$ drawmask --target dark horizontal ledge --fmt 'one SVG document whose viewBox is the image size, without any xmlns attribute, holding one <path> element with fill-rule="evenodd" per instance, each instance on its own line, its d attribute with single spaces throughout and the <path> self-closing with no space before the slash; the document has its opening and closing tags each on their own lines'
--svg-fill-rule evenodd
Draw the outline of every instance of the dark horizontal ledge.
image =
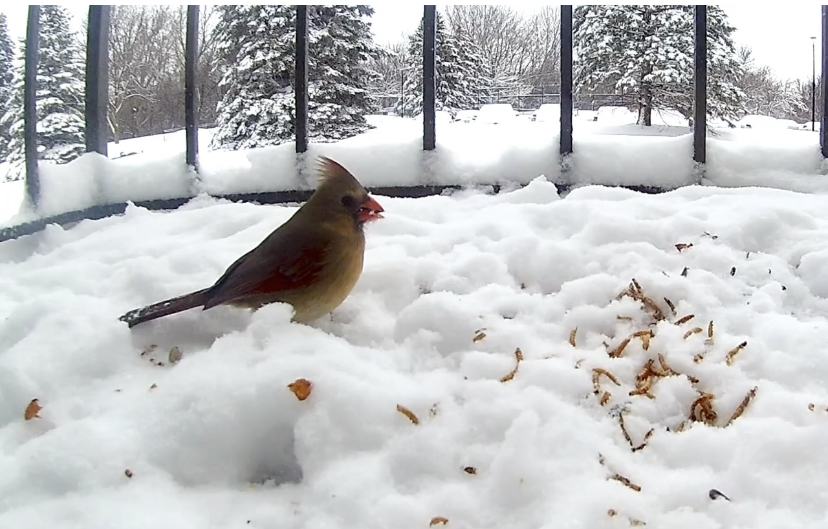
<svg viewBox="0 0 828 529">
<path fill-rule="evenodd" d="M 128 203 L 119 203 L 94 206 L 0 229 L 0 243 L 36 233 L 44 229 L 47 225 L 54 224 L 65 226 L 85 220 L 97 220 L 125 213 Z M 285 191 L 212 195 L 215 199 L 223 199 L 235 202 L 269 204 L 297 203 L 307 201 L 313 190 L 289 190 Z M 468 185 L 420 185 L 418 186 L 392 187 L 371 187 L 370 191 L 375 195 L 399 198 L 417 198 L 444 194 L 442 193 L 469 189 Z M 158 199 L 133 202 L 136 206 L 152 210 L 173 210 L 196 198 L 191 196 L 168 199 Z M 615 186 L 638 192 L 648 194 L 662 193 L 669 190 L 651 186 Z M 501 184 L 481 184 L 474 187 L 490 188 L 494 194 L 501 192 Z M 556 184 L 560 193 L 566 193 L 574 186 L 570 184 Z"/>
</svg>

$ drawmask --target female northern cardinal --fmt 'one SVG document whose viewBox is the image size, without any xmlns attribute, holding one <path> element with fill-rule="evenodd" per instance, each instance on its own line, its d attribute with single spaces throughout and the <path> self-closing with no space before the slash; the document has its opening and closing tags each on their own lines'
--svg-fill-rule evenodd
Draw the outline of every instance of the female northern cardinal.
<svg viewBox="0 0 828 529">
<path fill-rule="evenodd" d="M 305 323 L 318 319 L 338 307 L 350 293 L 362 272 L 365 243 L 363 224 L 382 217 L 383 208 L 343 166 L 323 156 L 319 163 L 321 182 L 314 194 L 289 220 L 280 226 L 255 248 L 235 261 L 211 287 L 130 311 L 119 318 L 130 326 L 197 307 L 208 309 L 217 305 L 227 305 L 255 309 L 269 303 L 284 302 L 294 306 L 293 321 Z"/>
</svg>

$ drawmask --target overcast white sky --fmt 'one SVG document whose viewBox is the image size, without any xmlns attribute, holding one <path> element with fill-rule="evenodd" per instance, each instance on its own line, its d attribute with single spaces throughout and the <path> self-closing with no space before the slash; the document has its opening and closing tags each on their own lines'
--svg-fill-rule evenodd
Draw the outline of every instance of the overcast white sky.
<svg viewBox="0 0 828 529">
<path fill-rule="evenodd" d="M 811 37 L 816 37 L 817 70 L 819 70 L 820 48 L 821 13 L 819 4 L 801 3 L 787 3 L 736 2 L 720 4 L 729 16 L 732 25 L 738 29 L 735 36 L 738 45 L 746 45 L 753 48 L 757 63 L 769 65 L 781 78 L 810 78 L 812 66 Z M 411 4 L 390 4 L 374 5 L 373 28 L 377 41 L 382 44 L 400 39 L 402 34 L 412 32 L 417 26 L 422 15 L 423 5 Z M 15 37 L 22 37 L 25 33 L 27 5 L 12 4 L 0 8 L 8 17 L 11 34 Z M 539 4 L 531 3 L 511 3 L 511 7 L 527 13 L 538 8 Z M 86 16 L 89 5 L 67 4 L 76 17 Z"/>
</svg>

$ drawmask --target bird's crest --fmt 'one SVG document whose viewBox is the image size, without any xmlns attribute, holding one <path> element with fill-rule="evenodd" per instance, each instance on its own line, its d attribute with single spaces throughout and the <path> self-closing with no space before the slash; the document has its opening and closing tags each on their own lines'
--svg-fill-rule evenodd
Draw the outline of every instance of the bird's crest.
<svg viewBox="0 0 828 529">
<path fill-rule="evenodd" d="M 361 186 L 359 182 L 350 172 L 337 162 L 325 156 L 320 156 L 317 162 L 317 167 L 319 175 L 319 187 L 329 182 L 331 183 L 338 182 L 342 184 Z"/>
</svg>

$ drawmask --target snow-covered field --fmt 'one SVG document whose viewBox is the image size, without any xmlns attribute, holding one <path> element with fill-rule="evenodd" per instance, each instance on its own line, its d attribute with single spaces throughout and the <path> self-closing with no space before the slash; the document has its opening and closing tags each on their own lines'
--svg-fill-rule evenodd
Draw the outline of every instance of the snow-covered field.
<svg viewBox="0 0 828 529">
<path fill-rule="evenodd" d="M 566 181 L 577 184 L 646 185 L 669 189 L 698 182 L 692 160 L 692 136 L 686 120 L 673 112 L 655 112 L 652 127 L 635 126 L 636 114 L 624 108 L 603 107 L 596 112 L 580 111 L 574 118 L 574 152 L 569 173 L 561 175 L 559 159 L 559 125 L 557 121 L 531 122 L 526 115 L 507 124 L 453 123 L 438 118 L 436 152 L 423 153 L 421 120 L 384 116 L 370 116 L 375 129 L 338 143 L 312 143 L 305 161 L 298 162 L 292 144 L 234 152 L 208 150 L 212 130 L 200 130 L 200 170 L 197 177 L 184 164 L 185 131 L 109 144 L 110 159 L 92 153 L 63 166 L 45 165 L 41 166 L 43 197 L 39 214 L 25 210 L 11 219 L 9 214 L 0 218 L 7 225 L 90 207 L 96 204 L 209 194 L 239 193 L 311 188 L 314 177 L 309 169 L 317 155 L 330 155 L 360 175 L 368 186 L 428 184 L 525 184 L 542 175 L 552 181 Z M 788 129 L 784 122 L 767 118 L 751 122 L 753 128 L 715 128 L 709 138 L 705 184 L 724 186 L 756 185 L 803 191 L 828 191 L 828 179 L 823 178 L 817 132 Z M 4 202 L 22 199 L 22 187 L 0 187 Z"/>
<path fill-rule="evenodd" d="M 521 189 L 493 196 L 472 192 L 419 199 L 380 198 L 387 218 L 368 227 L 365 272 L 351 297 L 329 318 L 309 326 L 290 323 L 287 307 L 275 304 L 253 314 L 229 308 L 187 312 L 130 329 L 116 318 L 128 309 L 210 284 L 224 268 L 292 214 L 293 207 L 227 203 L 202 197 L 171 213 L 130 208 L 124 216 L 48 229 L 0 246 L 0 528 L 429 528 L 620 528 L 643 522 L 653 528 L 816 528 L 825 526 L 828 483 L 828 349 L 828 199 L 824 196 L 755 188 L 690 187 L 654 197 L 598 186 L 583 187 L 560 199 L 553 184 L 539 177 Z M 313 383 L 310 396 L 301 402 L 287 387 L 301 377 Z M 23 419 L 32 399 L 38 399 L 39 418 Z M 177 363 L 168 359 L 174 346 L 183 354 Z"/>
</svg>

